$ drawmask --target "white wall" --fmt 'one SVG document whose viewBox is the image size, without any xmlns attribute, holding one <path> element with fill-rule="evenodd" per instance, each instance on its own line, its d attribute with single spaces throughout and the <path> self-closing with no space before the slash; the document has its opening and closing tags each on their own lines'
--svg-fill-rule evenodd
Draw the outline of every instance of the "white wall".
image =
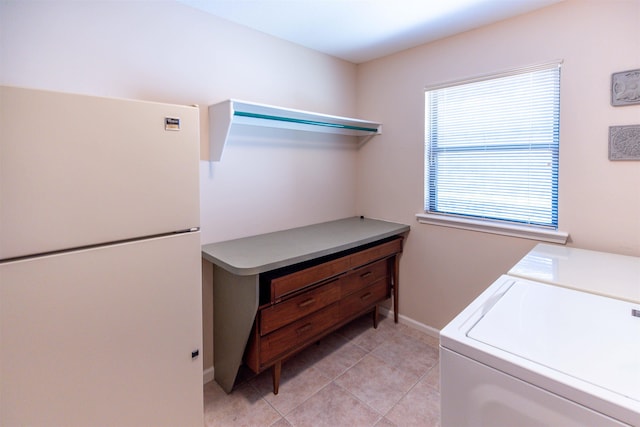
<svg viewBox="0 0 640 427">
<path fill-rule="evenodd" d="M 201 105 L 202 137 L 202 159 L 208 159 L 206 105 L 233 98 L 337 115 L 354 116 L 356 65 L 309 50 L 224 21 L 173 1 L 137 1 L 1 0 L 0 5 L 0 84 L 79 93 L 185 104 Z M 230 142 L 220 163 L 201 161 L 201 226 L 203 243 L 207 243 L 355 215 L 355 161 L 357 150 L 352 146 L 319 140 L 316 134 L 291 142 L 292 134 L 273 132 L 258 138 L 249 131 Z M 204 265 L 204 312 L 205 368 L 211 365 L 211 328 L 212 322 L 210 266 Z"/>
<path fill-rule="evenodd" d="M 437 328 L 442 327 L 489 284 L 535 245 L 535 241 L 484 234 L 416 223 L 415 214 L 423 211 L 424 88 L 430 85 L 489 74 L 544 62 L 563 60 L 561 83 L 561 115 L 559 197 L 559 228 L 570 233 L 570 246 L 640 256 L 640 162 L 609 162 L 608 157 L 608 126 L 640 124 L 640 106 L 610 107 L 610 79 L 613 72 L 640 68 L 640 0 L 570 0 L 536 12 L 425 45 L 361 65 L 358 70 L 358 110 L 361 115 L 380 117 L 384 124 L 384 133 L 375 144 L 366 145 L 358 154 L 358 212 L 368 216 L 384 218 L 413 225 L 401 261 L 400 313 L 420 323 Z"/>
<path fill-rule="evenodd" d="M 340 115 L 355 115 L 355 65 L 232 24 L 181 4 L 168 1 L 36 1 L 2 0 L 1 29 L 2 40 L 0 81 L 4 84 L 127 98 L 200 105 L 202 126 L 202 159 L 208 158 L 206 105 L 233 98 Z M 230 144 L 221 163 L 202 162 L 202 230 L 204 243 L 355 214 L 354 178 L 355 150 L 325 146 L 272 140 L 260 145 L 246 141 Z"/>
<path fill-rule="evenodd" d="M 609 104 L 610 73 L 640 67 L 640 0 L 571 0 L 536 12 L 357 66 L 236 26 L 174 2 L 68 1 L 0 0 L 0 83 L 73 92 L 199 105 L 204 106 L 230 97 L 339 115 L 356 116 L 384 122 L 384 132 L 357 151 L 341 144 L 319 145 L 315 136 L 296 145 L 276 131 L 256 139 L 256 134 L 236 138 L 227 148 L 221 163 L 201 162 L 202 228 L 205 243 L 358 214 L 406 223 L 412 226 L 401 262 L 400 314 L 423 324 L 440 329 L 478 293 L 533 246 L 533 241 L 418 224 L 414 217 L 423 208 L 423 89 L 427 85 L 485 74 L 563 58 L 561 124 L 560 227 L 571 233 L 571 245 L 640 256 L 640 162 L 608 162 L 607 157 L 607 133 L 609 125 L 640 124 L 640 107 L 613 108 Z M 211 364 L 211 305 L 205 306 L 205 368 Z M 206 109 L 202 109 L 203 160 L 207 157 Z M 203 300 L 212 300 L 206 267 Z"/>
</svg>

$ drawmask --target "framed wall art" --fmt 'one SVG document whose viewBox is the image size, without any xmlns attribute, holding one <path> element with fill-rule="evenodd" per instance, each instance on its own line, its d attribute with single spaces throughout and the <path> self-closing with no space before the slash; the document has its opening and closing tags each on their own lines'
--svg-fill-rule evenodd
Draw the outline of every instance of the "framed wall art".
<svg viewBox="0 0 640 427">
<path fill-rule="evenodd" d="M 611 126 L 609 129 L 609 160 L 640 160 L 640 125 L 628 125 L 624 126 Z"/>
<path fill-rule="evenodd" d="M 620 72 L 612 74 L 611 87 L 611 105 L 614 106 L 640 105 L 640 69 L 632 70 Z"/>
</svg>

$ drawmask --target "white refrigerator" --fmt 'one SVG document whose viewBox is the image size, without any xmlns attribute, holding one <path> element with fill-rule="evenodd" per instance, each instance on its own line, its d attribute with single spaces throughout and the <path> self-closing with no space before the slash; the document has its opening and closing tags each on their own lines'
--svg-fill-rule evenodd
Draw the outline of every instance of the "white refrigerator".
<svg viewBox="0 0 640 427">
<path fill-rule="evenodd" d="M 196 107 L 86 96 L 0 86 L 0 426 L 203 426 L 201 275 L 199 219 L 199 115 Z"/>
</svg>

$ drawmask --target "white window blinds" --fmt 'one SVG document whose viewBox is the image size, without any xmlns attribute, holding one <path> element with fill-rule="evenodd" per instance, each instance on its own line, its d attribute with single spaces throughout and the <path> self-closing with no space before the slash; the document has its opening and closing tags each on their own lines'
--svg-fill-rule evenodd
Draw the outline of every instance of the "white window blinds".
<svg viewBox="0 0 640 427">
<path fill-rule="evenodd" d="M 426 90 L 425 146 L 425 212 L 435 214 L 445 214 L 558 229 L 558 173 L 560 65 L 556 63 L 513 73 Z"/>
</svg>

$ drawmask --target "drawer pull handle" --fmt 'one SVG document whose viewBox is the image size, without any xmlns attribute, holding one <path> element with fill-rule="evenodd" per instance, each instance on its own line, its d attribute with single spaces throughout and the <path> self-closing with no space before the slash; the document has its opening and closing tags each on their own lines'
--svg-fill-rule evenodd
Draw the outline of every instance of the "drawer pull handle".
<svg viewBox="0 0 640 427">
<path fill-rule="evenodd" d="M 364 279 L 365 278 L 370 277 L 372 274 L 372 272 L 370 271 L 367 272 L 360 275 L 360 277 Z"/>
<path fill-rule="evenodd" d="M 364 301 L 371 297 L 372 295 L 372 293 L 371 292 L 367 292 L 367 293 L 361 296 L 360 298 L 363 302 Z"/>
<path fill-rule="evenodd" d="M 312 329 L 312 324 L 310 323 L 307 324 L 301 327 L 296 330 L 297 334 L 300 335 L 309 331 Z"/>
<path fill-rule="evenodd" d="M 299 303 L 298 306 L 299 308 L 303 308 L 313 304 L 315 303 L 315 299 L 313 297 Z"/>
</svg>

